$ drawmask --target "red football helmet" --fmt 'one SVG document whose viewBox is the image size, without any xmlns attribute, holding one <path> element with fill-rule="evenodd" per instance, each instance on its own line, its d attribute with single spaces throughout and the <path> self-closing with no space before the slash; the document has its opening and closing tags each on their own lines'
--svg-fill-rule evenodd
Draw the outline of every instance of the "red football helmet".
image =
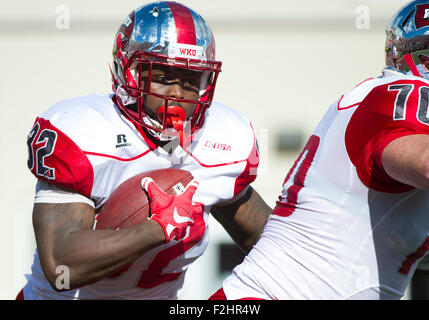
<svg viewBox="0 0 429 320">
<path fill-rule="evenodd" d="M 113 53 L 113 68 L 111 68 L 113 87 L 118 106 L 130 120 L 148 129 L 150 134 L 160 140 L 168 141 L 178 136 L 182 139 L 184 135 L 192 133 L 203 126 L 205 116 L 205 112 L 212 102 L 216 83 L 221 67 L 221 61 L 215 61 L 215 42 L 212 32 L 207 24 L 199 14 L 187 7 L 176 2 L 162 1 L 145 5 L 135 10 L 128 16 L 120 27 L 115 38 Z M 157 81 L 153 75 L 153 71 L 164 68 L 180 72 L 196 72 L 198 81 L 192 85 L 199 98 L 190 100 L 171 96 L 151 90 L 151 84 Z M 155 97 L 163 100 L 163 104 L 155 111 L 148 109 L 147 104 L 148 97 Z M 183 103 L 192 104 L 196 106 L 192 114 L 188 115 L 179 105 Z"/>
</svg>

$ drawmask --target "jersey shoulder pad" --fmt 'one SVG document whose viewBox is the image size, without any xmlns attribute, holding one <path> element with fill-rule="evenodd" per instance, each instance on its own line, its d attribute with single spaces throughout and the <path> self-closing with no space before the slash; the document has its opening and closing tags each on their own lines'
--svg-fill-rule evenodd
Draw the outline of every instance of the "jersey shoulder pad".
<svg viewBox="0 0 429 320">
<path fill-rule="evenodd" d="M 247 159 L 256 145 L 256 137 L 252 126 L 249 120 L 243 115 L 237 111 L 225 105 L 214 102 L 211 107 L 207 110 L 205 123 L 202 130 L 195 136 L 198 143 L 195 151 L 204 163 L 212 165 L 228 162 L 235 162 Z"/>
<path fill-rule="evenodd" d="M 374 87 L 364 98 L 354 112 L 346 128 L 345 141 L 348 154 L 352 162 L 356 167 L 359 177 L 365 185 L 378 191 L 393 192 L 400 192 L 409 191 L 411 187 L 398 182 L 389 177 L 383 170 L 381 162 L 382 150 L 392 141 L 402 136 L 419 133 L 429 133 L 429 118 L 427 114 L 429 98 L 429 88 L 426 82 L 415 79 L 409 79 L 398 77 L 392 77 L 394 81 L 385 81 Z"/>
<path fill-rule="evenodd" d="M 83 149 L 93 149 L 94 140 L 100 142 L 99 136 L 102 137 L 104 133 L 109 131 L 119 119 L 118 112 L 113 103 L 109 95 L 104 95 L 93 94 L 89 95 L 61 101 L 55 104 L 39 116 L 50 121 L 54 126 L 66 134 Z"/>
<path fill-rule="evenodd" d="M 195 146 L 192 150 L 193 156 L 199 163 L 202 166 L 210 168 L 222 168 L 224 174 L 235 178 L 234 196 L 240 193 L 252 182 L 256 179 L 259 162 L 259 152 L 256 138 L 254 130 L 249 120 L 243 115 L 237 111 L 225 105 L 214 102 L 207 112 L 205 124 L 196 137 Z"/>
<path fill-rule="evenodd" d="M 76 143 L 60 130 L 51 124 L 49 120 L 38 117 L 35 122 L 27 138 L 28 154 L 28 159 L 27 164 L 29 169 L 38 179 L 49 182 L 82 194 L 90 199 L 94 174 L 91 164 L 86 156 Z"/>
<path fill-rule="evenodd" d="M 97 127 L 108 122 L 103 120 L 109 112 L 115 112 L 114 108 L 105 107 L 109 104 L 108 96 L 94 95 L 86 96 L 61 101 L 55 104 L 40 115 L 36 120 L 27 138 L 28 154 L 28 166 L 30 170 L 37 178 L 60 186 L 82 194 L 89 198 L 91 193 L 94 175 L 94 170 L 84 151 L 94 143 L 93 135 L 97 133 Z M 100 112 L 101 108 L 105 112 Z"/>
</svg>

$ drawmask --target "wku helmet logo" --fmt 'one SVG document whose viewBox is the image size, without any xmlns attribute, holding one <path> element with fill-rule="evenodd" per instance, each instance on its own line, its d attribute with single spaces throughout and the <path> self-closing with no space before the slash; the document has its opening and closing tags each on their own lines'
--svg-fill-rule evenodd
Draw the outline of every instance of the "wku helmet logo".
<svg viewBox="0 0 429 320">
<path fill-rule="evenodd" d="M 417 5 L 417 11 L 415 17 L 415 24 L 417 29 L 429 26 L 429 4 L 424 4 L 420 5 Z"/>
<path fill-rule="evenodd" d="M 181 44 L 177 44 L 177 46 L 175 50 L 175 56 L 177 57 L 190 58 L 201 59 L 205 59 L 205 56 L 203 51 L 201 47 L 195 45 Z"/>
</svg>

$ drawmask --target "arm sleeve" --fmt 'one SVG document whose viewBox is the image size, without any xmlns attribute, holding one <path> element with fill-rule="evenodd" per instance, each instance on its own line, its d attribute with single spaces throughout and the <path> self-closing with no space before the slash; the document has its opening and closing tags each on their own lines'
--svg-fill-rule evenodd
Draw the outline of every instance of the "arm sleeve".
<svg viewBox="0 0 429 320">
<path fill-rule="evenodd" d="M 95 208 L 94 202 L 90 199 L 78 193 L 73 192 L 52 184 L 38 179 L 36 186 L 36 191 L 34 201 L 34 203 L 69 203 L 78 202 L 85 203 Z"/>
<path fill-rule="evenodd" d="M 422 96 L 421 87 L 428 85 L 421 81 L 402 80 L 374 88 L 360 104 L 352 116 L 347 127 L 345 137 L 346 148 L 350 159 L 356 168 L 360 180 L 368 187 L 383 192 L 396 193 L 410 191 L 412 187 L 399 182 L 391 178 L 383 169 L 381 160 L 384 149 L 390 142 L 403 136 L 415 134 L 429 134 L 429 121 L 425 121 L 421 116 L 422 109 L 428 109 L 428 101 Z"/>
</svg>

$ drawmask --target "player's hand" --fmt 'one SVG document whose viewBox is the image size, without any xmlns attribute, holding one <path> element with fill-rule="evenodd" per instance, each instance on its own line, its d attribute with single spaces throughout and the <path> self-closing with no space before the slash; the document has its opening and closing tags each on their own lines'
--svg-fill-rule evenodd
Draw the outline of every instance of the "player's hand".
<svg viewBox="0 0 429 320">
<path fill-rule="evenodd" d="M 198 182 L 194 180 L 190 182 L 182 194 L 175 196 L 169 195 L 159 188 L 157 184 L 150 178 L 146 177 L 141 180 L 141 187 L 147 192 L 149 199 L 151 216 L 149 218 L 159 223 L 163 229 L 167 243 L 174 239 L 178 240 L 182 239 L 186 236 L 188 227 L 192 225 L 204 217 L 203 216 L 201 206 L 193 206 L 192 198 L 198 186 Z"/>
</svg>

